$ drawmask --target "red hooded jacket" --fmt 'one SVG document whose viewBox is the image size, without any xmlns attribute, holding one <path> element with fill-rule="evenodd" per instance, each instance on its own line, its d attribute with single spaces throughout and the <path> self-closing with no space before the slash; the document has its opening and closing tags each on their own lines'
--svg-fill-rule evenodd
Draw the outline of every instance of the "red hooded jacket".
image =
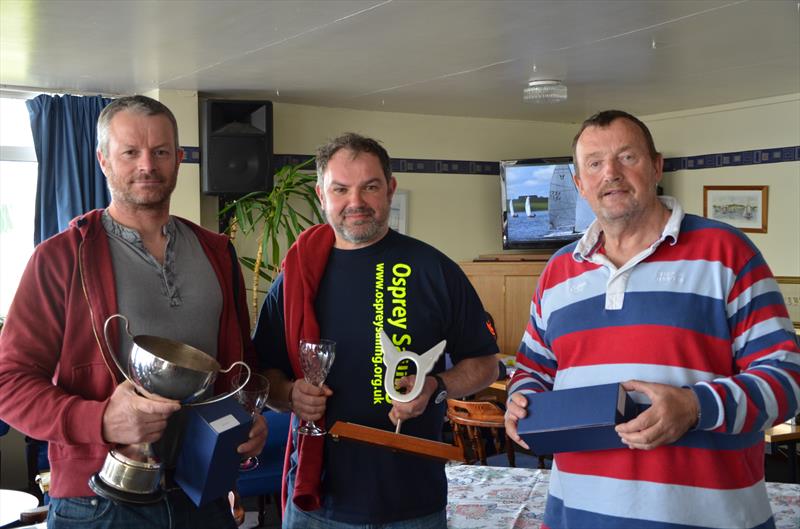
<svg viewBox="0 0 800 529">
<path fill-rule="evenodd" d="M 108 240 L 101 221 L 102 210 L 95 210 L 74 219 L 67 230 L 43 242 L 37 247 L 26 268 L 0 335 L 0 417 L 16 429 L 34 438 L 48 441 L 51 470 L 50 495 L 54 497 L 93 496 L 88 484 L 89 477 L 100 469 L 111 446 L 102 438 L 102 417 L 110 397 L 121 377 L 111 359 L 102 333 L 105 319 L 117 312 L 114 274 Z M 213 233 L 183 219 L 178 218 L 194 231 L 218 278 L 223 296 L 223 306 L 219 326 L 218 361 L 224 368 L 239 359 L 254 365 L 255 355 L 250 337 L 249 320 L 241 271 L 235 262 L 226 236 Z M 230 387 L 228 377 L 220 375 L 216 383 L 217 392 Z M 119 339 L 115 326 L 111 326 L 110 340 Z M 234 284 L 239 298 L 234 300 Z"/>
</svg>

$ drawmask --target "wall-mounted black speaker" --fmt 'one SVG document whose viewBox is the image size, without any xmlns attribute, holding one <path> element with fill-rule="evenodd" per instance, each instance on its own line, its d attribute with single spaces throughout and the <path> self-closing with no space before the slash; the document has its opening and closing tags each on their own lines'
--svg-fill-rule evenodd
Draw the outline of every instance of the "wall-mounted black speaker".
<svg viewBox="0 0 800 529">
<path fill-rule="evenodd" d="M 268 101 L 212 100 L 201 101 L 200 110 L 201 152 L 201 183 L 203 193 L 214 195 L 241 195 L 256 191 L 269 191 L 273 184 L 272 156 L 273 142 L 272 103 Z"/>
</svg>

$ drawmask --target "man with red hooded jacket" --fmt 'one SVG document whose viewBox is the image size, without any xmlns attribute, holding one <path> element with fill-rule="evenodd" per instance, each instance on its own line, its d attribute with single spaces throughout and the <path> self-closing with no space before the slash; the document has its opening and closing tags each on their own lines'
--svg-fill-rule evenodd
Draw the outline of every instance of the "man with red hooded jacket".
<svg viewBox="0 0 800 529">
<path fill-rule="evenodd" d="M 13 427 L 33 437 L 48 441 L 51 476 L 48 528 L 116 528 L 141 527 L 236 528 L 226 498 L 196 508 L 179 488 L 167 486 L 163 500 L 144 505 L 111 501 L 94 495 L 87 482 L 99 470 L 112 446 L 158 441 L 180 402 L 148 399 L 137 394 L 130 382 L 123 382 L 111 356 L 116 353 L 124 366 L 131 339 L 126 333 L 112 329 L 109 345 L 102 336 L 106 318 L 119 312 L 129 318 L 132 333 L 159 336 L 186 343 L 216 357 L 224 367 L 238 360 L 252 361 L 253 353 L 241 274 L 228 239 L 168 213 L 183 153 L 179 146 L 176 120 L 167 106 L 145 96 L 119 98 L 105 108 L 98 119 L 98 158 L 113 198 L 107 210 L 94 210 L 73 220 L 67 230 L 39 244 L 26 268 L 0 337 L 0 417 Z M 249 440 L 237 448 L 242 457 L 259 453 L 266 438 L 266 425 L 260 417 L 251 430 Z M 229 381 L 220 376 L 216 389 L 229 388 Z"/>
</svg>

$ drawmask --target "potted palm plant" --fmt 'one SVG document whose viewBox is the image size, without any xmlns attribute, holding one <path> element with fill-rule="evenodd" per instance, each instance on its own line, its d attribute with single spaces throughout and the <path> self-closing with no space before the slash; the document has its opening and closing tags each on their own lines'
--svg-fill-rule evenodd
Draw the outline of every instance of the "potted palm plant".
<svg viewBox="0 0 800 529">
<path fill-rule="evenodd" d="M 322 219 L 315 192 L 316 174 L 303 170 L 313 163 L 314 157 L 296 165 L 286 165 L 276 172 L 274 180 L 274 187 L 269 191 L 254 192 L 226 203 L 220 211 L 219 215 L 228 221 L 227 233 L 235 240 L 237 233 L 247 236 L 254 233 L 258 233 L 256 257 L 239 256 L 240 263 L 253 272 L 252 297 L 252 314 L 254 319 L 258 311 L 259 284 L 262 279 L 267 282 L 267 286 L 272 283 L 280 270 L 282 255 L 282 248 L 288 248 L 302 231 Z"/>
</svg>

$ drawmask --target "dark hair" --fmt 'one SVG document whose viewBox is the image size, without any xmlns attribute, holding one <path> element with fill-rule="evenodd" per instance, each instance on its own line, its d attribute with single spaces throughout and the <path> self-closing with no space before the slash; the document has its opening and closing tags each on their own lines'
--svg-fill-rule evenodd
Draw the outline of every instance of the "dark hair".
<svg viewBox="0 0 800 529">
<path fill-rule="evenodd" d="M 378 141 L 352 132 L 348 132 L 341 135 L 318 148 L 316 153 L 317 183 L 322 186 L 323 180 L 323 175 L 331 158 L 341 149 L 346 149 L 352 152 L 354 158 L 361 153 L 369 153 L 375 155 L 379 160 L 381 165 L 387 182 L 391 180 L 392 175 L 391 168 L 391 161 L 387 152 Z"/>
<path fill-rule="evenodd" d="M 633 123 L 641 130 L 648 148 L 651 159 L 655 160 L 660 153 L 656 150 L 652 136 L 646 125 L 640 120 L 634 116 L 624 111 L 618 110 L 606 110 L 597 113 L 585 120 L 582 124 L 580 129 L 573 139 L 572 145 L 573 161 L 575 165 L 575 170 L 577 175 L 578 169 L 576 150 L 578 141 L 584 130 L 589 127 L 595 127 L 606 128 L 614 121 L 618 119 L 626 119 Z"/>
<path fill-rule="evenodd" d="M 109 129 L 112 118 L 120 111 L 127 111 L 138 114 L 150 116 L 163 115 L 167 117 L 172 124 L 174 132 L 175 150 L 180 148 L 178 137 L 178 127 L 176 119 L 173 113 L 162 103 L 154 99 L 141 95 L 135 95 L 118 98 L 114 100 L 102 110 L 97 122 L 97 140 L 98 148 L 104 156 L 108 156 Z"/>
</svg>

